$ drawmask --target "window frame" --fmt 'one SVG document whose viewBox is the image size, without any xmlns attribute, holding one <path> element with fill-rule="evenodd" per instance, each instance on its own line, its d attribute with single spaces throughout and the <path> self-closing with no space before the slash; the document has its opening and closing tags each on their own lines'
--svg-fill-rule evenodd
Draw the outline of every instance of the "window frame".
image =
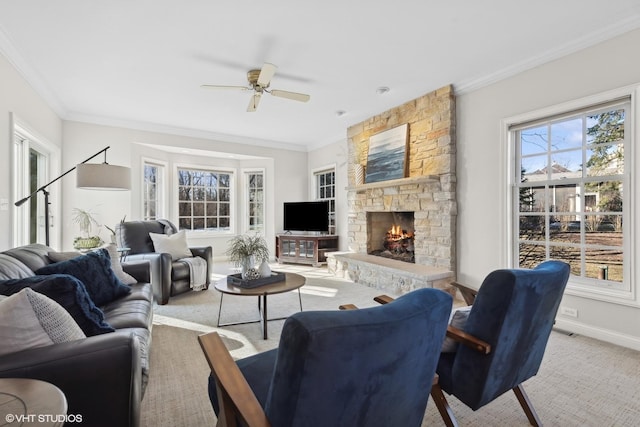
<svg viewBox="0 0 640 427">
<path fill-rule="evenodd" d="M 188 234 L 197 234 L 197 236 L 209 236 L 234 235 L 237 228 L 237 224 L 235 212 L 236 194 L 237 190 L 236 185 L 236 178 L 237 172 L 235 168 L 218 167 L 209 165 L 181 163 L 175 163 L 173 169 L 173 178 L 175 181 L 172 186 L 173 192 L 173 208 L 175 213 L 173 220 L 176 225 L 180 230 L 179 199 L 179 188 L 178 171 L 181 169 L 188 169 L 202 172 L 221 173 L 229 175 L 229 188 L 230 192 L 229 199 L 229 230 L 209 230 L 205 229 L 201 230 L 185 229 Z"/>
<path fill-rule="evenodd" d="M 513 128 L 522 124 L 548 118 L 574 115 L 585 109 L 597 109 L 599 105 L 629 98 L 629 110 L 625 120 L 625 168 L 622 180 L 624 188 L 629 190 L 625 192 L 622 215 L 625 222 L 623 242 L 624 258 L 631 260 L 637 256 L 635 241 L 638 237 L 639 223 L 637 212 L 638 175 L 634 170 L 640 163 L 640 151 L 636 146 L 640 140 L 638 133 L 640 122 L 639 112 L 640 86 L 632 85 L 544 108 L 501 120 L 501 155 L 503 159 L 500 172 L 501 178 L 506 185 L 501 194 L 501 203 L 504 207 L 499 218 L 506 227 L 501 230 L 500 237 L 506 244 L 502 251 L 501 256 L 507 265 L 513 268 L 518 265 L 517 248 L 519 240 L 518 225 L 515 221 L 519 206 L 516 196 L 518 186 L 516 180 L 520 175 L 520 166 L 518 162 L 516 133 Z M 631 262 L 625 262 L 623 274 L 623 288 L 615 289 L 593 286 L 593 278 L 586 281 L 572 275 L 569 280 L 565 293 L 596 300 L 640 307 L 637 279 L 640 267 Z"/>
<path fill-rule="evenodd" d="M 161 172 L 158 177 L 160 181 L 156 183 L 156 218 L 159 219 L 168 217 L 167 201 L 167 189 L 169 185 L 167 178 L 168 163 L 157 159 L 142 157 L 141 176 L 141 191 L 140 206 L 142 219 L 147 219 L 145 209 L 146 192 L 145 173 L 145 169 L 147 165 L 161 168 Z"/>
<path fill-rule="evenodd" d="M 266 172 L 265 168 L 243 168 L 241 172 L 242 180 L 242 184 L 243 204 L 242 208 L 243 216 L 243 229 L 245 233 L 258 233 L 265 236 L 266 228 Z M 250 198 L 251 190 L 249 186 L 250 184 L 250 175 L 256 175 L 258 174 L 262 175 L 262 225 L 257 229 L 251 229 L 250 222 L 251 202 Z"/>
<path fill-rule="evenodd" d="M 336 235 L 337 231 L 337 218 L 336 211 L 337 207 L 336 188 L 336 165 L 332 164 L 312 170 L 312 184 L 314 199 L 317 200 L 329 200 L 329 235 Z M 333 172 L 333 180 L 332 187 L 334 196 L 321 198 L 320 195 L 320 186 L 319 179 L 320 175 L 325 175 Z"/>
</svg>

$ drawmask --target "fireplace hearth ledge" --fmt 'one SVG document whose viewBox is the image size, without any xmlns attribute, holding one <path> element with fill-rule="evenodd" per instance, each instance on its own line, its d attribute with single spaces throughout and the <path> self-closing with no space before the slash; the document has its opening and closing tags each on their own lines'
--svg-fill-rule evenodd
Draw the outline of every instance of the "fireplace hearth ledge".
<svg viewBox="0 0 640 427">
<path fill-rule="evenodd" d="M 337 277 L 346 278 L 358 283 L 366 285 L 398 296 L 420 288 L 438 288 L 450 293 L 455 297 L 455 288 L 450 284 L 453 280 L 455 274 L 446 268 L 409 263 L 377 256 L 350 252 L 332 252 L 327 254 L 328 271 Z"/>
</svg>

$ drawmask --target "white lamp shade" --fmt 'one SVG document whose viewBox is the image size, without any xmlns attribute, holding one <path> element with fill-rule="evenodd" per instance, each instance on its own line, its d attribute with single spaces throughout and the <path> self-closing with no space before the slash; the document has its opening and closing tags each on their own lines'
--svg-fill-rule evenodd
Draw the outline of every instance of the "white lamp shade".
<svg viewBox="0 0 640 427">
<path fill-rule="evenodd" d="M 83 163 L 76 166 L 76 188 L 100 190 L 130 190 L 131 186 L 131 177 L 130 168 L 126 167 L 112 165 L 105 163 L 100 164 L 88 163 Z"/>
</svg>

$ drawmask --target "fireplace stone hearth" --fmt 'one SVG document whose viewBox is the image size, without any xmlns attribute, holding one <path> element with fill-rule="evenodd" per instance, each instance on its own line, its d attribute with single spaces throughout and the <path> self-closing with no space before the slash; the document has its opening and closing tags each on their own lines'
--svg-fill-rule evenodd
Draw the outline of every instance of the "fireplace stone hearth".
<svg viewBox="0 0 640 427">
<path fill-rule="evenodd" d="M 456 198 L 455 99 L 452 86 L 447 86 L 352 126 L 348 130 L 348 185 L 347 189 L 348 217 L 348 236 L 349 254 L 337 253 L 329 262 L 329 268 L 337 274 L 374 287 L 399 290 L 403 293 L 419 287 L 446 287 L 446 283 L 455 280 L 455 257 L 457 204 Z M 403 124 L 408 124 L 407 160 L 408 164 L 408 176 L 400 179 L 369 183 L 363 183 L 356 179 L 356 170 L 366 168 L 370 137 Z M 401 230 L 413 235 L 413 240 L 400 243 L 408 251 L 413 243 L 413 263 L 384 258 L 370 255 L 375 245 L 384 241 L 389 228 L 375 231 L 370 229 L 371 213 L 413 212 L 413 231 L 409 225 L 400 225 Z"/>
</svg>

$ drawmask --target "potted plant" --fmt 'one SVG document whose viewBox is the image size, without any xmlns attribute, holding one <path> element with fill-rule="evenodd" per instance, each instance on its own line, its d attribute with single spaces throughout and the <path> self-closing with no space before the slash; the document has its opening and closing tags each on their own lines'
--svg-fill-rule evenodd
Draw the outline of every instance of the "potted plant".
<svg viewBox="0 0 640 427">
<path fill-rule="evenodd" d="M 255 279 L 270 274 L 270 272 L 260 271 L 256 267 L 256 263 L 265 265 L 265 268 L 261 266 L 260 270 L 266 270 L 268 267 L 269 251 L 265 239 L 261 236 L 257 234 L 253 236 L 247 235 L 239 235 L 232 238 L 229 243 L 229 246 L 226 252 L 230 260 L 237 267 L 241 267 L 241 277 L 244 279 Z"/>
<path fill-rule="evenodd" d="M 100 246 L 103 242 L 101 238 L 97 235 L 92 235 L 93 226 L 100 227 L 100 224 L 96 221 L 91 212 L 74 207 L 72 215 L 72 221 L 81 229 L 81 236 L 75 238 L 73 244 L 74 248 L 79 250 L 84 249 L 91 249 Z"/>
</svg>

